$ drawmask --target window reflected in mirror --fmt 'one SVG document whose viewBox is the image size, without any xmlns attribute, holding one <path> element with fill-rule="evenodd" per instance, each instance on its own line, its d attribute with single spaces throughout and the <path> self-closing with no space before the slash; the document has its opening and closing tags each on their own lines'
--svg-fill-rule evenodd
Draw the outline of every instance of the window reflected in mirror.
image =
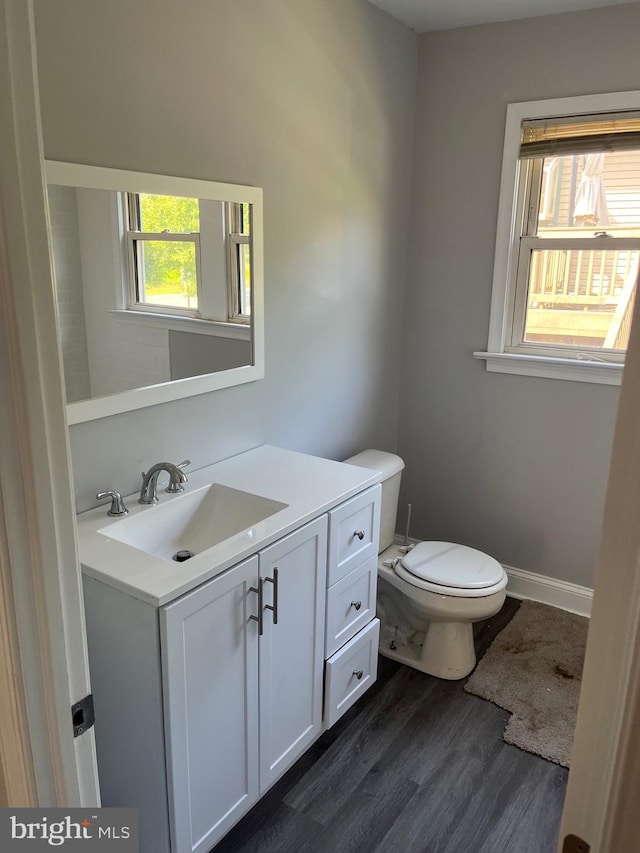
<svg viewBox="0 0 640 853">
<path fill-rule="evenodd" d="M 252 204 L 243 202 L 57 185 L 48 186 L 52 245 L 67 397 L 68 404 L 183 379 L 226 371 L 253 364 L 252 309 Z"/>
<path fill-rule="evenodd" d="M 199 293 L 201 289 L 200 228 L 199 199 L 138 193 L 126 193 L 127 232 L 130 254 L 130 283 L 129 307 L 199 317 Z M 214 239 L 214 235 L 205 233 L 204 239 Z"/>
</svg>

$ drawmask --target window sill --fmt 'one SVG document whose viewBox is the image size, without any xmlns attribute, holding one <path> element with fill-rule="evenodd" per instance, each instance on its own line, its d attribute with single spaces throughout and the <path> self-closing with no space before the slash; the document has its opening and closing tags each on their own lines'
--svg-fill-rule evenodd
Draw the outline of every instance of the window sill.
<svg viewBox="0 0 640 853">
<path fill-rule="evenodd" d="M 180 331 L 243 340 L 251 340 L 251 326 L 247 324 L 232 323 L 169 315 L 152 312 L 133 311 L 118 309 L 113 309 L 109 313 L 118 320 L 139 325 L 150 326 L 175 331 Z"/>
<path fill-rule="evenodd" d="M 474 357 L 486 361 L 486 371 L 555 379 L 613 385 L 620 385 L 624 365 L 593 361 L 506 353 L 474 352 Z"/>
</svg>

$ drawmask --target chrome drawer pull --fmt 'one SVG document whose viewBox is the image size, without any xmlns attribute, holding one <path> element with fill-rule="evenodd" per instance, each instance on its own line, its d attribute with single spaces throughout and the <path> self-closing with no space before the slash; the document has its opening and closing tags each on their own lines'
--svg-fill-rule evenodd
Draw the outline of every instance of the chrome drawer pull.
<svg viewBox="0 0 640 853">
<path fill-rule="evenodd" d="M 263 619 L 263 580 L 259 578 L 258 587 L 250 587 L 250 591 L 256 593 L 258 596 L 258 616 L 250 615 L 248 620 L 257 621 L 258 623 L 258 630 L 259 636 L 263 636 L 263 630 L 264 626 Z"/>
<path fill-rule="evenodd" d="M 353 535 L 357 537 L 358 539 L 362 541 L 364 539 L 365 535 L 365 531 L 361 530 L 359 531 L 354 531 Z"/>
<path fill-rule="evenodd" d="M 363 670 L 354 670 L 353 673 L 353 675 L 355 675 L 357 679 L 357 680 L 361 680 L 363 676 Z"/>
<path fill-rule="evenodd" d="M 355 608 L 356 612 L 360 610 L 362 605 L 362 602 L 358 600 L 359 601 L 352 601 L 350 606 Z"/>
</svg>

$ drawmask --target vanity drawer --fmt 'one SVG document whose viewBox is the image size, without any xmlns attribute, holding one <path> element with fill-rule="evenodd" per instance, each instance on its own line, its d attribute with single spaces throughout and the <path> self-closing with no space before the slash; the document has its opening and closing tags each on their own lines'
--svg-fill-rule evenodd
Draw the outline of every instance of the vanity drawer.
<svg viewBox="0 0 640 853">
<path fill-rule="evenodd" d="M 324 709 L 325 727 L 329 728 L 363 695 L 376 679 L 377 673 L 379 631 L 380 623 L 378 619 L 374 619 L 326 662 L 325 679 L 325 705 Z"/>
<path fill-rule="evenodd" d="M 367 560 L 331 587 L 327 593 L 327 603 L 325 645 L 325 657 L 329 657 L 349 640 L 375 616 L 376 604 L 377 570 L 377 555 Z"/>
<path fill-rule="evenodd" d="M 377 485 L 337 507 L 329 512 L 329 545 L 328 586 L 335 584 L 365 560 L 377 555 L 378 551 L 380 516 L 380 502 L 381 486 Z"/>
</svg>

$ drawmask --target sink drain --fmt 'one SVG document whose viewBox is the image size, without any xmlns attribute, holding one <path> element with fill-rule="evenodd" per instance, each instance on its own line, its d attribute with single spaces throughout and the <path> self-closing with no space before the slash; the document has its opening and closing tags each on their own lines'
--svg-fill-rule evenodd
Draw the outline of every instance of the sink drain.
<svg viewBox="0 0 640 853">
<path fill-rule="evenodd" d="M 189 559 L 194 556 L 195 556 L 193 552 L 189 550 L 179 550 L 174 554 L 172 559 L 177 562 L 183 562 Z"/>
</svg>

